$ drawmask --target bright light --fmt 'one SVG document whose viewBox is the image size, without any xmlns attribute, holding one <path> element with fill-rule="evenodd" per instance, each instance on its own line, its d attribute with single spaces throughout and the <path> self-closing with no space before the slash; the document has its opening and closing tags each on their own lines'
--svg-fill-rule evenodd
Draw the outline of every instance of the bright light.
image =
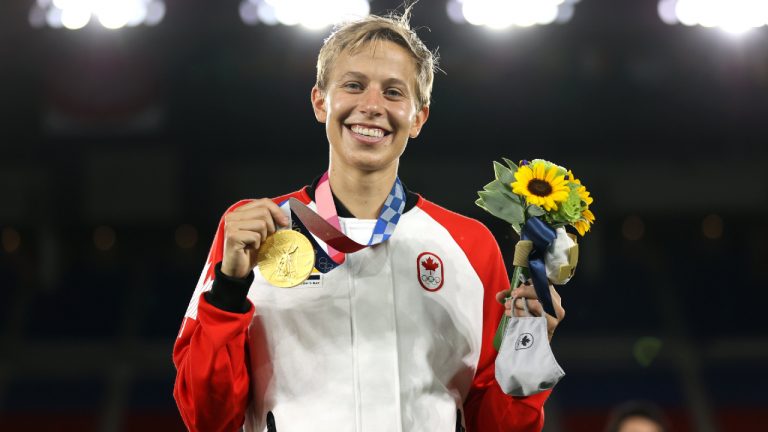
<svg viewBox="0 0 768 432">
<path fill-rule="evenodd" d="M 658 13 L 663 22 L 670 25 L 675 24 L 679 22 L 675 11 L 676 0 L 660 0 L 658 6 Z"/>
<path fill-rule="evenodd" d="M 40 27 L 41 21 L 38 17 L 44 16 L 46 24 L 54 28 L 64 27 L 73 30 L 83 28 L 90 22 L 98 22 L 107 29 L 117 29 L 128 26 L 133 27 L 141 24 L 150 25 L 155 25 L 161 21 L 165 13 L 165 5 L 162 0 L 37 0 L 33 6 L 30 15 L 30 23 L 34 26 Z"/>
<path fill-rule="evenodd" d="M 103 0 L 98 3 L 98 9 L 95 11 L 100 23 L 106 28 L 112 30 L 121 28 L 125 26 L 131 18 L 131 8 L 133 1 L 113 0 Z"/>
<path fill-rule="evenodd" d="M 569 21 L 573 15 L 573 4 L 579 0 L 449 0 L 446 10 L 451 20 L 458 23 L 466 22 L 473 25 L 482 26 L 497 30 L 509 28 L 513 26 L 520 27 L 530 27 L 536 25 L 543 25 L 555 22 L 562 23 Z"/>
<path fill-rule="evenodd" d="M 76 30 L 85 26 L 91 20 L 91 12 L 85 4 L 76 4 L 71 7 L 62 9 L 61 18 L 61 22 L 64 27 L 71 30 Z"/>
<path fill-rule="evenodd" d="M 335 24 L 361 18 L 368 15 L 370 11 L 368 0 L 327 0 L 323 1 L 313 0 L 242 0 L 240 7 L 240 16 L 244 23 L 251 25 L 260 22 L 268 25 L 281 24 L 290 26 L 299 25 L 312 30 L 322 29 Z"/>
<path fill-rule="evenodd" d="M 165 4 L 161 1 L 151 1 L 147 6 L 146 12 L 146 16 L 144 22 L 145 25 L 152 26 L 156 25 L 160 23 L 164 17 L 166 9 Z"/>
<path fill-rule="evenodd" d="M 250 25 L 252 24 L 256 24 L 259 20 L 258 14 L 259 10 L 257 5 L 249 1 L 243 1 L 239 7 L 239 13 L 241 18 L 243 22 Z"/>
<path fill-rule="evenodd" d="M 62 23 L 62 10 L 54 7 L 48 9 L 45 13 L 45 20 L 48 25 L 53 28 L 61 28 L 63 24 Z"/>
<path fill-rule="evenodd" d="M 688 26 L 697 25 L 710 28 L 716 27 L 733 34 L 741 34 L 751 29 L 763 26 L 768 24 L 768 1 L 764 0 L 659 0 L 658 11 L 661 20 L 668 24 L 674 24 L 678 22 Z"/>
</svg>

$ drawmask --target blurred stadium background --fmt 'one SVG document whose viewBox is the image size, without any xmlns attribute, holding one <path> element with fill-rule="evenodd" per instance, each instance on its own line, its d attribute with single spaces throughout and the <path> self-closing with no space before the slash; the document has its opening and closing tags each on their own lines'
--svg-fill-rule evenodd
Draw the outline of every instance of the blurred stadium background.
<svg viewBox="0 0 768 432">
<path fill-rule="evenodd" d="M 492 177 L 491 159 L 544 157 L 566 164 L 592 189 L 598 222 L 582 243 L 581 264 L 575 280 L 561 290 L 568 315 L 553 340 L 554 351 L 568 374 L 548 401 L 546 431 L 599 431 L 613 406 L 632 398 L 660 404 L 678 431 L 759 431 L 768 423 L 768 338 L 765 312 L 768 271 L 768 138 L 768 1 L 710 2 L 710 10 L 693 0 L 595 0 L 548 2 L 546 8 L 493 11 L 494 1 L 421 0 L 412 19 L 430 48 L 439 47 L 444 72 L 436 77 L 431 118 L 423 134 L 410 144 L 401 165 L 401 178 L 413 190 L 449 208 L 480 219 L 492 228 L 510 260 L 514 239 L 509 229 L 474 206 L 475 192 Z M 308 103 L 317 52 L 328 30 L 315 8 L 324 1 L 303 5 L 315 13 L 295 15 L 297 2 L 281 6 L 278 1 L 121 0 L 5 0 L 0 3 L 0 225 L 0 431 L 183 431 L 173 399 L 172 345 L 222 211 L 236 199 L 276 195 L 300 187 L 324 170 L 327 150 L 323 127 L 315 122 Z M 373 1 L 357 7 L 380 14 L 399 6 L 398 1 Z"/>
</svg>

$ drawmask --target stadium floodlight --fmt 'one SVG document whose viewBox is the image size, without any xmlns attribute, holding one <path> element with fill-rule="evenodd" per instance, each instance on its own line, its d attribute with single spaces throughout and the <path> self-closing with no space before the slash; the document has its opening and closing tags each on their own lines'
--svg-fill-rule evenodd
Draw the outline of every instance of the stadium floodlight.
<svg viewBox="0 0 768 432">
<path fill-rule="evenodd" d="M 527 27 L 550 24 L 554 22 L 561 23 L 567 22 L 572 18 L 574 5 L 580 0 L 449 0 L 447 4 L 447 12 L 450 19 L 458 23 L 467 23 L 478 26 L 483 26 L 493 29 L 504 29 L 512 27 Z"/>
<path fill-rule="evenodd" d="M 368 0 L 327 0 L 323 1 L 313 0 L 242 0 L 239 9 L 241 18 L 246 24 L 253 25 L 260 23 L 271 25 L 280 24 L 290 26 L 299 25 L 312 30 L 321 29 L 342 22 L 364 17 L 370 13 L 370 6 Z"/>
<path fill-rule="evenodd" d="M 134 27 L 142 24 L 151 26 L 159 23 L 165 15 L 165 5 L 163 0 L 36 0 L 29 15 L 30 24 L 35 27 L 42 27 L 46 25 L 53 28 L 66 28 L 72 30 L 80 29 L 92 22 L 97 22 L 105 28 L 113 30 L 125 27 Z"/>
<path fill-rule="evenodd" d="M 658 13 L 663 22 L 672 25 L 679 23 L 688 26 L 698 25 L 704 27 L 712 28 L 716 27 L 733 34 L 741 34 L 751 29 L 760 27 L 768 24 L 768 1 L 764 0 L 660 0 L 658 4 Z"/>
</svg>

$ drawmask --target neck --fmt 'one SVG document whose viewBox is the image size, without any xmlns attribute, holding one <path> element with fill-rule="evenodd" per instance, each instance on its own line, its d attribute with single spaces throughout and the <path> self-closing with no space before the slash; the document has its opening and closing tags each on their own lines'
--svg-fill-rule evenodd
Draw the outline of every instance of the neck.
<svg viewBox="0 0 768 432">
<path fill-rule="evenodd" d="M 384 202 L 392 188 L 397 174 L 397 166 L 390 170 L 367 172 L 334 169 L 333 163 L 329 170 L 329 180 L 331 188 L 334 194 L 357 219 L 377 219 Z"/>
</svg>

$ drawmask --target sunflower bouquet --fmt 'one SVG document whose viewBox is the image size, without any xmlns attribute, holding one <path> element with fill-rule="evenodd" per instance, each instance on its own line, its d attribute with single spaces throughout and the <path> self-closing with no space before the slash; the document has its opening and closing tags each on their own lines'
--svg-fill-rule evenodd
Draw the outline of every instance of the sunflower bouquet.
<svg viewBox="0 0 768 432">
<path fill-rule="evenodd" d="M 593 201 L 588 191 L 570 170 L 545 160 L 520 161 L 519 165 L 503 157 L 504 164 L 494 161 L 495 179 L 478 192 L 476 204 L 493 215 L 509 223 L 521 239 L 516 245 L 513 274 L 511 280 L 512 288 L 531 277 L 537 294 L 546 312 L 554 316 L 555 312 L 549 291 L 549 282 L 559 285 L 567 283 L 573 274 L 578 260 L 578 246 L 575 241 L 575 236 L 566 233 L 565 226 L 571 225 L 582 237 L 590 229 L 596 218 L 589 208 Z M 504 315 L 493 344 L 498 348 L 509 318 Z"/>
</svg>

